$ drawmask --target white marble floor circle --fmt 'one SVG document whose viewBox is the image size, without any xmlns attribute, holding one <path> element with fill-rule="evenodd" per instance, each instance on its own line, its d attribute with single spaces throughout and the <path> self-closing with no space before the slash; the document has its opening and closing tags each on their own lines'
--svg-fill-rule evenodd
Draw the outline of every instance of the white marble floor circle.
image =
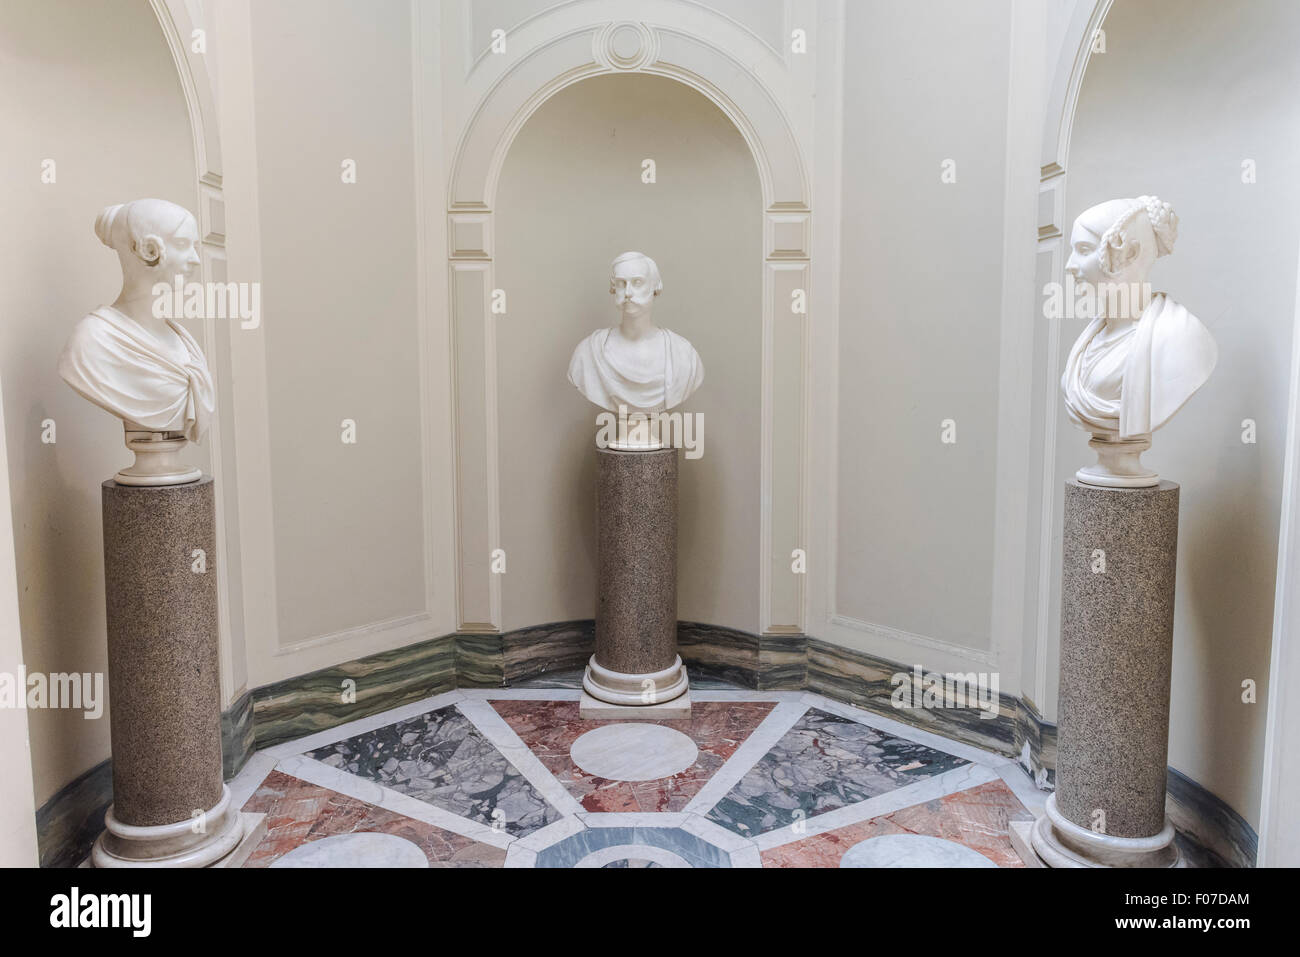
<svg viewBox="0 0 1300 957">
<path fill-rule="evenodd" d="M 677 730 L 659 725 L 629 722 L 603 725 L 580 736 L 571 746 L 570 757 L 585 772 L 608 780 L 627 781 L 645 781 L 665 778 L 691 767 L 698 757 L 698 748 L 688 736 Z"/>
<path fill-rule="evenodd" d="M 621 844 L 600 849 L 579 860 L 573 867 L 578 868 L 601 868 L 619 861 L 627 861 L 634 866 L 644 866 L 652 864 L 667 868 L 691 868 L 691 864 L 682 857 L 666 849 L 647 845 L 635 844 Z"/>
<path fill-rule="evenodd" d="M 428 868 L 428 860 L 417 844 L 403 838 L 387 834 L 363 832 L 329 836 L 300 846 L 275 860 L 269 867 L 276 868 Z"/>
<path fill-rule="evenodd" d="M 841 857 L 840 868 L 923 868 L 927 867 L 950 868 L 993 868 L 997 866 L 993 861 L 967 846 L 940 838 L 925 835 L 902 834 L 882 836 L 865 840 L 854 845 Z"/>
</svg>

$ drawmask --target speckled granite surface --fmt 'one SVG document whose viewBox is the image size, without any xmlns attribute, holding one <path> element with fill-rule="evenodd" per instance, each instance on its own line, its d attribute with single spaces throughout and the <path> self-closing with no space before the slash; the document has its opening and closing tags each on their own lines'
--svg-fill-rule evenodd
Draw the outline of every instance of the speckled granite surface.
<svg viewBox="0 0 1300 957">
<path fill-rule="evenodd" d="M 1168 480 L 1146 489 L 1102 489 L 1071 480 L 1066 483 L 1064 513 L 1060 693 L 1056 790 L 1058 807 L 1069 821 L 1093 829 L 1097 812 L 1104 812 L 1104 833 L 1121 837 L 1155 836 L 1164 825 L 1179 488 Z"/>
<path fill-rule="evenodd" d="M 114 814 L 121 823 L 140 826 L 168 824 L 190 819 L 193 812 L 214 808 L 222 794 L 222 765 L 214 495 L 211 477 L 183 485 L 152 487 L 121 486 L 109 479 L 102 487 Z M 193 570 L 196 549 L 204 550 L 204 571 Z"/>
<path fill-rule="evenodd" d="M 677 615 L 676 581 L 678 449 L 630 452 L 597 449 L 598 578 L 595 637 L 596 663 L 613 671 L 634 674 L 658 672 L 671 667 L 676 657 Z"/>
</svg>

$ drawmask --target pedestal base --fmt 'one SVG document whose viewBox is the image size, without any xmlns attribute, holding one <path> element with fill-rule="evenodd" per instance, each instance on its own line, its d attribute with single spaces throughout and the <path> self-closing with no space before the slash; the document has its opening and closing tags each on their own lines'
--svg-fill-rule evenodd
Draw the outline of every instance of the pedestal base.
<svg viewBox="0 0 1300 957">
<path fill-rule="evenodd" d="M 593 697 L 584 690 L 580 700 L 580 718 L 584 720 L 602 721 L 665 720 L 690 719 L 692 707 L 691 697 L 688 691 L 669 701 L 651 705 L 625 705 L 613 704 Z"/>
<path fill-rule="evenodd" d="M 598 664 L 594 654 L 589 660 L 584 673 L 583 686 L 585 693 L 605 703 L 622 706 L 645 707 L 665 703 L 686 693 L 689 686 L 687 674 L 680 657 L 675 654 L 672 666 L 660 671 L 648 673 L 626 673 L 613 671 Z"/>
<path fill-rule="evenodd" d="M 193 829 L 194 821 L 189 819 L 166 825 L 152 826 L 130 826 L 116 820 L 111 805 L 105 817 L 106 829 L 95 842 L 90 859 L 91 866 L 99 868 L 148 867 L 170 867 L 191 868 L 240 866 L 265 833 L 265 814 L 246 814 L 230 810 L 230 791 L 223 785 L 221 802 L 205 814 L 205 831 L 197 834 Z"/>
<path fill-rule="evenodd" d="M 1127 838 L 1098 833 L 1075 825 L 1060 814 L 1053 795 L 1047 799 L 1044 815 L 1031 824 L 1017 821 L 1012 824 L 1011 843 L 1028 866 L 1062 868 L 1105 867 L 1134 868 L 1164 868 L 1185 866 L 1174 842 L 1175 830 L 1171 822 L 1166 819 L 1163 829 L 1155 836 L 1143 838 Z"/>
</svg>

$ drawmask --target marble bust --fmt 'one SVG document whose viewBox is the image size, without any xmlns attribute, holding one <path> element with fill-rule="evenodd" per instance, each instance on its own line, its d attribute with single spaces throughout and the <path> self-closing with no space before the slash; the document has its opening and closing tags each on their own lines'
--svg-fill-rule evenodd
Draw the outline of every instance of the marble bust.
<svg viewBox="0 0 1300 957">
<path fill-rule="evenodd" d="M 99 305 L 77 323 L 58 361 L 59 374 L 78 394 L 123 421 L 127 447 L 137 454 L 135 464 L 114 476 L 121 485 L 166 485 L 198 480 L 201 471 L 181 465 L 176 457 L 187 441 L 200 441 L 215 410 L 214 384 L 197 341 L 176 321 L 154 315 L 154 285 L 184 281 L 199 263 L 197 222 L 192 214 L 181 206 L 159 199 L 143 199 L 104 208 L 95 221 L 96 236 L 118 254 L 123 276 L 121 292 L 111 305 Z"/>
<path fill-rule="evenodd" d="M 589 401 L 609 411 L 636 413 L 664 412 L 682 404 L 702 383 L 704 371 L 700 357 L 688 339 L 652 323 L 653 303 L 664 287 L 655 261 L 639 252 L 626 252 L 615 258 L 611 266 L 610 291 L 621 318 L 617 325 L 596 330 L 578 344 L 572 355 L 567 378 Z"/>
<path fill-rule="evenodd" d="M 1217 361 L 1217 344 L 1199 319 L 1164 293 L 1152 293 L 1146 278 L 1155 260 L 1173 251 L 1179 221 L 1170 204 L 1151 196 L 1108 201 L 1085 210 L 1074 222 L 1066 271 L 1076 282 L 1094 292 L 1098 312 L 1072 346 L 1060 381 L 1069 418 L 1079 427 L 1093 434 L 1089 444 L 1098 454 L 1098 462 L 1075 473 L 1081 483 L 1113 487 L 1144 487 L 1158 484 L 1160 476 L 1142 465 L 1139 455 L 1151 446 L 1151 434 L 1166 424 L 1207 380 Z"/>
</svg>

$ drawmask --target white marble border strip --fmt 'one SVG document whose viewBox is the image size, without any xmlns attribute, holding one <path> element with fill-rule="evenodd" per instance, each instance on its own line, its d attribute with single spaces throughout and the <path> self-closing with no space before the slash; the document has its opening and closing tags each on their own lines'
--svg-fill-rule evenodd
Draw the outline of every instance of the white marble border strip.
<svg viewBox="0 0 1300 957">
<path fill-rule="evenodd" d="M 466 698 L 458 703 L 459 710 L 471 723 L 533 786 L 550 804 L 564 816 L 577 815 L 585 810 L 501 716 L 487 700 Z"/>
<path fill-rule="evenodd" d="M 1053 792 L 1039 789 L 1021 765 L 1015 762 L 995 769 L 1000 777 L 1024 807 L 1037 818 L 1043 816 L 1047 797 Z"/>
<path fill-rule="evenodd" d="M 809 707 L 835 714 L 874 728 L 878 730 L 990 768 L 996 768 L 1008 763 L 1014 763 L 1014 758 L 971 746 L 855 706 L 833 700 L 814 693 L 804 692 L 801 698 Z"/>
<path fill-rule="evenodd" d="M 248 760 L 238 774 L 227 783 L 231 794 L 231 806 L 240 809 L 250 800 L 270 773 L 276 769 L 277 759 L 265 752 L 256 752 Z"/>
<path fill-rule="evenodd" d="M 738 783 L 743 777 L 798 721 L 809 708 L 803 700 L 787 700 L 779 703 L 763 720 L 683 809 L 687 812 L 702 815 L 708 811 Z"/>
<path fill-rule="evenodd" d="M 301 754 L 364 733 L 388 726 L 458 702 L 463 696 L 463 691 L 453 690 L 349 722 L 268 748 L 257 753 L 279 758 Z"/>
<path fill-rule="evenodd" d="M 680 825 L 681 829 L 733 855 L 748 848 L 756 850 L 756 845 L 752 839 L 736 833 L 698 814 L 688 814 L 686 820 Z"/>
<path fill-rule="evenodd" d="M 795 831 L 796 825 L 785 826 L 756 836 L 753 841 L 761 851 L 803 840 L 809 837 L 858 823 L 999 779 L 994 770 L 978 764 L 968 764 L 863 801 L 804 819 L 796 823 L 802 830 Z"/>
<path fill-rule="evenodd" d="M 537 851 L 523 846 L 517 840 L 508 847 L 504 868 L 532 868 L 536 867 Z"/>
<path fill-rule="evenodd" d="M 539 852 L 568 838 L 586 829 L 585 824 L 575 816 L 567 816 L 515 841 L 518 846 L 535 852 Z"/>
<path fill-rule="evenodd" d="M 751 844 L 730 853 L 733 868 L 762 868 L 761 852 L 756 845 Z"/>
<path fill-rule="evenodd" d="M 577 815 L 588 828 L 620 827 L 643 828 L 682 828 L 689 818 L 694 816 L 683 812 L 588 812 L 584 810 Z"/>
<path fill-rule="evenodd" d="M 368 779 L 350 774 L 305 756 L 290 756 L 281 760 L 276 768 L 282 772 L 314 784 L 491 846 L 505 848 L 516 839 L 504 830 L 473 821 L 405 794 L 382 786 Z"/>
</svg>

